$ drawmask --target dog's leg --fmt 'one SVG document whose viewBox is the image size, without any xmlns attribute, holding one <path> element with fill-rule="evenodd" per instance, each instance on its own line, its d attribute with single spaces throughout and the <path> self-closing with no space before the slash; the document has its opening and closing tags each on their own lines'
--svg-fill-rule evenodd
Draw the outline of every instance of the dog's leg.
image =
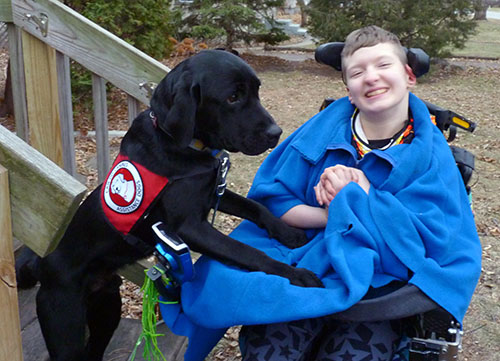
<svg viewBox="0 0 500 361">
<path fill-rule="evenodd" d="M 121 278 L 115 274 L 97 289 L 90 294 L 88 298 L 87 315 L 87 323 L 89 328 L 90 336 L 87 345 L 87 361 L 101 361 L 107 346 L 112 337 L 114 332 L 118 326 L 121 318 L 121 309 L 122 303 L 119 288 L 122 282 Z"/>
<path fill-rule="evenodd" d="M 41 328 L 51 360 L 54 361 L 83 361 L 85 349 L 85 307 L 83 287 L 79 287 L 76 284 L 53 287 L 42 284 L 36 298 L 37 304 L 37 313 Z"/>
<path fill-rule="evenodd" d="M 276 260 L 268 256 L 263 252 L 257 249 L 242 243 L 232 238 L 221 233 L 212 227 L 207 221 L 200 222 L 190 222 L 188 219 L 178 233 L 191 248 L 193 250 L 214 258 L 224 263 L 231 264 L 250 271 L 261 271 L 266 273 L 288 278 L 293 285 L 305 287 L 323 287 L 322 283 L 313 272 L 302 268 L 296 268 Z"/>
<path fill-rule="evenodd" d="M 39 259 L 38 255 L 33 251 L 24 245 L 20 253 L 16 258 L 15 265 L 17 285 L 18 289 L 28 289 L 34 287 L 38 281 L 37 272 L 36 270 Z"/>
<path fill-rule="evenodd" d="M 270 237 L 276 239 L 286 246 L 293 249 L 305 245 L 308 240 L 303 230 L 289 226 L 280 219 L 274 216 L 266 207 L 255 201 L 241 196 L 229 190 L 226 190 L 220 201 L 219 209 L 223 212 L 243 218 L 251 221 L 261 228 L 266 229 Z"/>
</svg>

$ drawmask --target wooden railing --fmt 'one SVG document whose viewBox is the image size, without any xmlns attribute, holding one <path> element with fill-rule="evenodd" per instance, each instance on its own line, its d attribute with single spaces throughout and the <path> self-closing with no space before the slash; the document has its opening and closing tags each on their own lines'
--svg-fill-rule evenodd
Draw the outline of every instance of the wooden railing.
<svg viewBox="0 0 500 361">
<path fill-rule="evenodd" d="M 76 174 L 72 102 L 70 78 L 70 58 L 79 63 L 92 72 L 93 97 L 99 180 L 104 177 L 110 165 L 108 135 L 106 91 L 106 80 L 127 93 L 130 122 L 137 115 L 140 103 L 147 103 L 153 85 L 161 80 L 170 69 L 90 21 L 56 0 L 0 0 L 0 22 L 7 23 L 12 88 L 17 137 L 0 125 L 0 318 L 3 330 L 0 334 L 0 359 L 22 361 L 21 342 L 12 244 L 14 238 L 27 245 L 42 257 L 55 248 L 85 193 L 85 187 L 73 178 Z M 140 284 L 143 273 L 131 269 L 121 272 L 128 278 Z M 0 36 L 3 45 L 5 39 Z"/>
<path fill-rule="evenodd" d="M 0 21 L 7 23 L 13 100 L 17 135 L 62 168 L 72 176 L 76 175 L 72 102 L 70 78 L 70 59 L 74 60 L 92 72 L 92 84 L 96 138 L 98 178 L 101 182 L 110 167 L 106 94 L 105 85 L 107 81 L 128 94 L 128 115 L 130 123 L 138 113 L 141 103 L 148 104 L 152 89 L 169 71 L 167 67 L 79 14 L 57 0 L 0 0 Z M 27 244 L 40 255 L 45 255 L 55 247 L 60 238 L 47 234 L 39 235 L 37 244 Z M 122 275 L 140 284 L 142 272 L 123 270 Z M 25 243 L 31 241 L 18 233 L 25 226 L 14 226 L 14 237 Z M 68 215 L 64 214 L 60 227 L 64 228 Z M 79 195 L 80 189 L 73 192 Z"/>
<path fill-rule="evenodd" d="M 137 113 L 141 102 L 146 104 L 153 85 L 161 80 L 170 69 L 77 13 L 57 0 L 0 0 L 0 21 L 8 23 L 10 57 L 16 127 L 16 133 L 72 175 L 76 175 L 73 123 L 69 69 L 69 59 L 76 61 L 92 72 L 93 95 L 97 150 L 98 170 L 100 181 L 110 167 L 105 83 L 108 81 L 128 94 L 129 119 L 133 119 Z"/>
</svg>

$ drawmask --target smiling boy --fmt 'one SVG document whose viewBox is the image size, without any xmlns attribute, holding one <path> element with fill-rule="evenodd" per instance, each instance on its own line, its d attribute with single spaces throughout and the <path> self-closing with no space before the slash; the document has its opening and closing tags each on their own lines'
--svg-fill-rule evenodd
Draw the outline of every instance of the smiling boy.
<svg viewBox="0 0 500 361">
<path fill-rule="evenodd" d="M 408 64 L 406 54 L 396 36 L 376 26 L 370 26 L 352 32 L 346 39 L 342 55 L 342 76 L 347 88 L 349 100 L 356 108 L 352 117 L 353 144 L 361 157 L 372 149 L 386 149 L 393 145 L 412 141 L 413 125 L 409 115 L 409 91 L 416 83 L 416 78 Z M 326 169 L 315 189 L 319 206 L 327 206 L 338 192 L 350 182 L 357 182 L 367 194 L 371 185 L 363 172 L 356 168 L 337 165 Z M 303 228 L 325 227 L 328 217 L 328 208 L 319 208 L 301 204 L 291 209 L 282 216 L 283 220 L 293 226 Z"/>
<path fill-rule="evenodd" d="M 360 48 L 348 55 L 346 51 L 343 57 L 343 61 L 345 69 L 343 72 L 350 100 L 359 110 L 359 120 L 366 136 L 369 139 L 383 139 L 390 138 L 400 130 L 408 119 L 409 89 L 415 85 L 416 79 L 409 65 L 402 61 L 407 57 L 402 57 L 397 53 L 402 52 L 401 47 L 391 43 L 381 43 L 372 46 Z"/>
<path fill-rule="evenodd" d="M 449 147 L 442 133 L 432 123 L 426 105 L 409 91 L 415 84 L 415 77 L 407 63 L 406 55 L 395 35 L 375 26 L 369 26 L 352 32 L 346 39 L 342 55 L 342 70 L 348 96 L 338 100 L 316 115 L 280 144 L 265 160 L 257 173 L 248 196 L 269 208 L 271 212 L 292 226 L 304 228 L 310 240 L 308 244 L 298 249 L 288 249 L 272 239 L 255 224 L 245 221 L 231 233 L 232 237 L 261 250 L 279 261 L 313 271 L 324 284 L 325 288 L 303 288 L 290 285 L 286 279 L 258 272 L 248 272 L 229 267 L 202 256 L 196 265 L 197 278 L 183 285 L 181 320 L 210 329 L 223 329 L 235 325 L 249 325 L 242 328 L 240 341 L 243 361 L 370 360 L 394 361 L 406 325 L 400 320 L 353 323 L 334 321 L 324 317 L 350 308 L 369 293 L 394 284 L 413 284 L 461 323 L 471 298 L 481 270 L 481 249 L 466 191 Z M 189 344 L 201 348 L 200 340 L 192 338 Z"/>
<path fill-rule="evenodd" d="M 411 166 L 417 159 L 417 151 L 436 151 L 431 156 L 440 157 L 433 180 L 425 180 L 438 188 L 447 186 L 438 173 L 448 168 L 453 174 L 453 182 L 461 187 L 457 170 L 451 158 L 436 155 L 449 152 L 443 137 L 435 144 L 437 129 L 427 129 L 431 123 L 427 113 L 414 104 L 420 102 L 414 96 L 411 103 L 409 90 L 416 84 L 416 78 L 407 62 L 406 53 L 395 35 L 373 25 L 353 31 L 346 39 L 342 54 L 342 75 L 352 107 L 340 106 L 327 117 L 338 120 L 334 126 L 342 128 L 341 118 L 344 111 L 350 112 L 350 134 L 345 138 L 350 144 L 337 143 L 344 137 L 333 137 L 327 142 L 326 151 L 322 157 L 309 160 L 317 171 L 299 172 L 314 179 L 319 169 L 325 167 L 319 181 L 314 187 L 315 202 L 305 202 L 294 205 L 283 199 L 285 194 L 296 193 L 305 186 L 291 186 L 295 182 L 286 179 L 277 168 L 286 166 L 273 166 L 275 177 L 271 182 L 266 176 L 256 177 L 251 196 L 262 201 L 290 225 L 306 229 L 315 228 L 325 229 L 324 241 L 334 243 L 327 238 L 330 232 L 343 232 L 339 242 L 360 242 L 360 237 L 371 238 L 365 232 L 378 232 L 381 243 L 373 242 L 380 258 L 397 256 L 391 266 L 382 266 L 386 275 L 396 276 L 395 281 L 412 281 L 411 277 L 417 268 L 416 260 L 408 261 L 411 256 L 403 255 L 404 237 L 409 239 L 408 247 L 415 249 L 414 242 L 424 245 L 418 250 L 431 255 L 438 247 L 425 239 L 423 235 L 406 231 L 407 224 L 412 222 L 412 213 L 417 207 L 401 205 L 404 200 L 426 204 L 420 209 L 440 208 L 439 217 L 454 210 L 434 204 L 443 200 L 424 200 L 433 196 L 421 187 L 412 184 L 426 177 L 410 175 L 426 170 Z M 314 342 L 318 348 L 316 358 L 323 360 L 396 360 L 399 340 L 404 332 L 404 324 L 398 321 L 352 323 L 326 322 L 322 319 L 306 319 L 285 323 L 276 323 L 263 326 L 242 328 L 243 360 L 309 360 Z M 467 300 L 475 286 L 480 268 L 480 247 L 472 218 L 462 188 L 455 196 L 462 198 L 463 215 L 468 221 L 466 228 L 474 249 L 472 256 L 464 265 L 475 273 L 469 280 Z M 362 217 L 363 231 L 353 237 L 354 221 L 350 219 L 345 232 L 334 226 L 342 212 L 355 212 L 355 218 Z M 357 184 L 368 197 L 367 212 L 357 210 L 351 203 L 361 201 L 358 191 L 351 187 L 342 193 L 352 183 Z M 408 184 L 392 191 L 390 185 L 391 174 L 396 174 L 403 168 L 406 174 L 401 176 Z M 398 146 L 412 143 L 418 134 L 413 148 L 415 152 L 408 157 L 399 155 Z M 304 153 L 304 159 L 315 153 L 296 140 L 287 146 Z M 328 153 L 339 152 L 334 165 L 329 167 Z M 277 350 L 288 349 L 288 355 L 269 352 L 269 343 Z M 355 161 L 340 155 L 342 151 L 352 152 L 353 147 Z M 304 138 L 316 131 L 309 129 L 293 138 Z M 427 293 L 436 300 L 434 292 L 448 292 L 443 288 Z M 409 197 L 397 197 L 396 192 L 414 194 Z M 278 191 L 277 183 L 283 183 L 285 190 Z M 311 185 L 305 187 L 305 200 L 310 191 Z M 341 274 L 341 267 L 332 262 L 332 266 Z M 327 247 L 327 255 L 335 251 L 335 247 Z M 418 112 L 417 122 L 414 122 L 412 111 Z M 376 289 L 378 281 L 372 279 L 371 287 Z M 346 340 L 357 340 L 359 348 Z M 344 197 L 341 201 L 334 200 L 340 193 Z M 404 168 L 397 166 L 398 161 L 405 162 Z M 443 231 L 444 226 L 435 228 L 436 233 Z M 375 150 L 373 156 L 363 159 L 368 154 Z M 345 252 L 344 244 L 338 251 Z M 310 146 L 321 142 L 316 139 Z M 405 216 L 391 214 L 403 212 Z M 376 221 L 378 226 L 368 225 Z M 278 193 L 272 198 L 271 191 Z M 428 277 L 441 278 L 436 274 Z M 427 144 L 419 148 L 418 143 Z M 378 189 L 370 194 L 373 187 Z M 305 266 L 297 261 L 297 266 Z M 280 340 L 273 336 L 279 334 Z M 379 212 L 379 217 L 373 214 Z"/>
</svg>

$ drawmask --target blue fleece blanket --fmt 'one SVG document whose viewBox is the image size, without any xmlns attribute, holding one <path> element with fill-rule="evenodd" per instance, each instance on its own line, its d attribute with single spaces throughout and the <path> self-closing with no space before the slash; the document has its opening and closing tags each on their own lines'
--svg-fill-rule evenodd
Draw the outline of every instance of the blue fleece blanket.
<svg viewBox="0 0 500 361">
<path fill-rule="evenodd" d="M 368 196 L 356 183 L 349 183 L 330 204 L 327 228 L 306 230 L 311 242 L 298 249 L 290 250 L 268 237 L 266 232 L 245 220 L 230 236 L 260 249 L 270 256 L 285 263 L 312 270 L 324 282 L 325 288 L 304 288 L 292 286 L 287 279 L 258 272 L 250 272 L 221 264 L 204 256 L 196 263 L 196 279 L 182 286 L 182 306 L 161 306 L 164 319 L 174 332 L 190 336 L 190 346 L 185 360 L 202 360 L 229 326 L 270 323 L 322 316 L 345 310 L 359 301 L 370 287 L 380 287 L 394 280 L 404 280 L 415 285 L 459 320 L 463 319 L 480 274 L 481 253 L 480 244 L 464 187 L 448 145 L 439 130 L 430 122 L 428 110 L 418 98 L 410 93 L 410 106 L 414 119 L 415 137 L 411 143 L 396 146 L 384 151 L 372 151 L 359 161 L 351 144 L 350 118 L 354 110 L 347 98 L 340 99 L 307 122 L 269 155 L 255 177 L 249 196 L 267 206 L 277 217 L 299 203 L 318 206 L 313 188 L 325 168 L 340 163 L 363 170 L 372 185 Z"/>
</svg>

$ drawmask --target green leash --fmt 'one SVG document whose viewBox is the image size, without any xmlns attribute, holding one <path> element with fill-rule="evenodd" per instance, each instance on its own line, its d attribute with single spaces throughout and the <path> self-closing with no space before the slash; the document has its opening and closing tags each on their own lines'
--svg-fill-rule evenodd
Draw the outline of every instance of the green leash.
<svg viewBox="0 0 500 361">
<path fill-rule="evenodd" d="M 144 340 L 144 349 L 143 356 L 145 360 L 152 361 L 166 361 L 165 357 L 158 346 L 157 337 L 165 335 L 157 332 L 157 328 L 158 318 L 155 311 L 156 304 L 160 303 L 165 304 L 178 304 L 178 302 L 165 302 L 159 300 L 159 292 L 151 279 L 147 275 L 147 270 L 145 270 L 146 275 L 144 283 L 141 289 L 143 293 L 142 331 L 136 343 L 133 351 L 131 355 L 130 361 L 134 360 L 138 348 Z M 155 269 L 161 272 L 166 282 L 170 282 L 170 280 L 161 269 L 155 266 Z"/>
</svg>

